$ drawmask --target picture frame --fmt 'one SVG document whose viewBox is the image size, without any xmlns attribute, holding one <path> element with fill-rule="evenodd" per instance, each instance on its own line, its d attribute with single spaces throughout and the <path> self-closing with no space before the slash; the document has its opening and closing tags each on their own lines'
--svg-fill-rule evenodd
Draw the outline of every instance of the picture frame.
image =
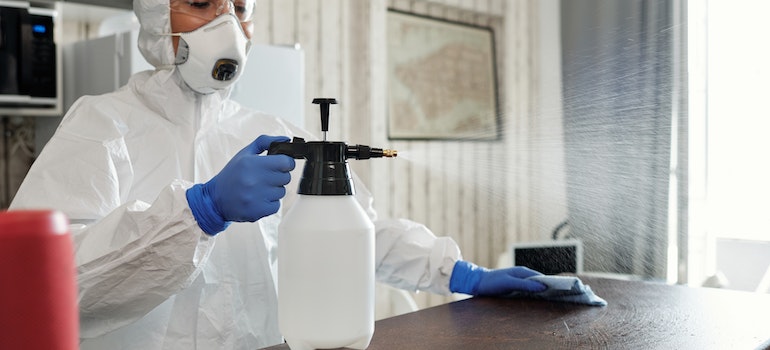
<svg viewBox="0 0 770 350">
<path fill-rule="evenodd" d="M 492 28 L 440 19 L 389 9 L 387 14 L 388 102 L 388 138 L 394 140 L 498 140 L 500 135 L 496 60 L 494 32 Z"/>
</svg>

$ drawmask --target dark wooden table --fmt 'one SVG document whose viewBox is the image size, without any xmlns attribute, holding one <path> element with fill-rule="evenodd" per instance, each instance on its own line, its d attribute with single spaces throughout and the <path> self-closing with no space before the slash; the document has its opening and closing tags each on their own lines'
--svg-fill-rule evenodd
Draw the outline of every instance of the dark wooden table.
<svg viewBox="0 0 770 350">
<path fill-rule="evenodd" d="M 370 349 L 620 349 L 770 349 L 770 294 L 765 294 L 669 285 L 646 282 L 581 277 L 584 283 L 590 285 L 596 294 L 608 301 L 608 307 L 597 307 L 524 299 L 472 298 L 377 321 Z M 289 349 L 283 344 L 267 348 L 271 350 Z"/>
</svg>

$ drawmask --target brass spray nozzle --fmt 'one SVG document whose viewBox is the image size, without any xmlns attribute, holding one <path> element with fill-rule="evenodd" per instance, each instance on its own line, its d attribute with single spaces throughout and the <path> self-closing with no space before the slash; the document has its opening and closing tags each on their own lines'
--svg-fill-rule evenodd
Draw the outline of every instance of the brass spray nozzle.
<svg viewBox="0 0 770 350">
<path fill-rule="evenodd" d="M 388 157 L 392 158 L 397 156 L 397 151 L 388 149 L 375 148 L 364 145 L 348 145 L 346 151 L 346 158 L 363 159 L 377 158 Z"/>
</svg>

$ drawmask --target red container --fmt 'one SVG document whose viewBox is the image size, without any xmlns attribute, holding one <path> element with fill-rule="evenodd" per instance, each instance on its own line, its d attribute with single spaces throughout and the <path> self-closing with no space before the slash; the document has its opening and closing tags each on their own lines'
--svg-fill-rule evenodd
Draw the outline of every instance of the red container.
<svg viewBox="0 0 770 350">
<path fill-rule="evenodd" d="M 68 220 L 61 212 L 45 210 L 35 211 L 12 211 L 0 212 L 0 349 L 35 349 L 78 350 L 78 319 L 76 276 L 72 243 L 72 239 L 68 231 Z"/>
</svg>

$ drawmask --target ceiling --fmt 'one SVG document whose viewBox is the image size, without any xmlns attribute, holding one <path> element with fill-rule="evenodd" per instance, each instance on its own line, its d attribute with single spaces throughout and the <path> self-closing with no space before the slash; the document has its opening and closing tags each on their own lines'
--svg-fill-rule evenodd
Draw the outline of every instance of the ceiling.
<svg viewBox="0 0 770 350">
<path fill-rule="evenodd" d="M 63 0 L 64 3 L 78 3 L 83 4 L 96 5 L 102 7 L 107 7 L 123 9 L 132 9 L 132 0 Z"/>
<path fill-rule="evenodd" d="M 101 4 L 97 6 L 88 4 L 81 2 L 66 1 L 62 3 L 61 10 L 61 14 L 65 21 L 71 21 L 95 23 L 100 23 L 103 19 L 130 12 L 130 9 L 110 7 L 106 7 Z"/>
<path fill-rule="evenodd" d="M 48 8 L 53 8 L 55 3 L 68 4 L 79 4 L 92 5 L 100 7 L 119 9 L 128 10 L 132 9 L 133 0 L 32 0 L 28 1 L 20 1 L 23 2 L 27 2 L 33 6 Z M 14 2 L 14 0 L 10 0 L 10 2 Z"/>
</svg>

